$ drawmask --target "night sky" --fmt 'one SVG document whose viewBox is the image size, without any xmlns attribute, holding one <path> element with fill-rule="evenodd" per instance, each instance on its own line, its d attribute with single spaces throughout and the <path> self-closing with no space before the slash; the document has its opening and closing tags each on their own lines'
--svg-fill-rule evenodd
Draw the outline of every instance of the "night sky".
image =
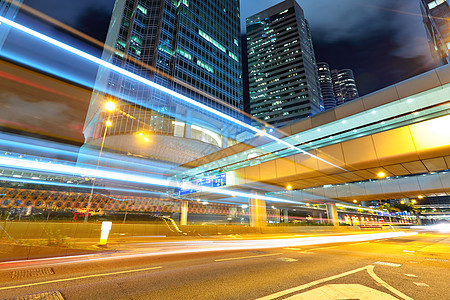
<svg viewBox="0 0 450 300">
<path fill-rule="evenodd" d="M 411 77 L 433 68 L 419 6 L 419 0 L 372 0 L 368 1 L 354 0 L 298 0 L 311 27 L 317 61 L 324 61 L 329 63 L 331 68 L 352 68 L 355 74 L 361 96 Z M 104 40 L 115 0 L 83 0 L 71 1 L 49 0 L 25 0 L 24 3 L 48 15 L 88 34 L 100 40 Z M 245 18 L 280 2 L 280 0 L 241 0 L 242 29 L 245 25 Z"/>
</svg>

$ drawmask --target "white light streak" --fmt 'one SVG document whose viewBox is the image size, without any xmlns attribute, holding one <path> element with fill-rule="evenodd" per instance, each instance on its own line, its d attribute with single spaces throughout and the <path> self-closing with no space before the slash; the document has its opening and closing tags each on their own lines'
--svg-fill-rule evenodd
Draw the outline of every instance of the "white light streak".
<svg viewBox="0 0 450 300">
<path fill-rule="evenodd" d="M 169 89 L 117 66 L 66 44 L 19 24 L 1 16 L 0 17 L 0 21 L 6 23 L 8 25 L 48 43 L 93 62 L 104 67 L 117 72 L 130 78 L 164 92 L 188 103 L 194 106 L 205 110 L 224 119 L 248 129 L 262 136 L 265 136 L 275 141 L 288 147 L 293 147 L 298 151 L 304 154 L 319 160 L 332 166 L 349 173 L 349 171 L 299 148 L 264 131 L 254 127 L 208 106 Z"/>
</svg>

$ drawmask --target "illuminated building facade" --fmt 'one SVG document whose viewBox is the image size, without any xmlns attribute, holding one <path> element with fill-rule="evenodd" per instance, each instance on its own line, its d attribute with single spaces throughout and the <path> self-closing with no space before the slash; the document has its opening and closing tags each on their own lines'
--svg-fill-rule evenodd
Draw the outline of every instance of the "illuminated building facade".
<svg viewBox="0 0 450 300">
<path fill-rule="evenodd" d="M 330 68 L 328 64 L 324 62 L 320 62 L 322 63 L 317 63 L 319 80 L 321 91 L 323 101 L 324 109 L 325 110 L 333 108 L 336 106 L 336 99 L 333 88 L 333 84 L 331 74 Z"/>
<path fill-rule="evenodd" d="M 423 21 L 429 42 L 430 50 L 433 57 L 438 65 L 448 64 L 450 61 L 450 7 L 448 1 L 444 0 L 421 0 L 420 3 L 421 10 L 423 17 Z"/>
<path fill-rule="evenodd" d="M 116 0 L 106 44 L 113 51 L 104 50 L 103 59 L 134 73 L 215 109 L 236 117 L 238 113 L 231 108 L 243 109 L 240 54 L 240 23 L 239 0 L 163 0 L 159 1 L 141 0 Z M 123 140 L 139 133 L 152 135 L 152 139 L 166 142 L 173 145 L 187 143 L 176 138 L 189 139 L 193 143 L 198 142 L 210 144 L 212 148 L 198 146 L 191 149 L 199 155 L 205 155 L 200 151 L 211 151 L 225 147 L 234 141 L 235 132 L 217 116 L 208 116 L 204 110 L 196 107 L 189 107 L 180 99 L 109 70 L 102 70 L 98 72 L 95 91 L 92 98 L 85 124 L 84 135 L 87 143 L 100 139 L 105 128 L 104 121 L 107 115 L 113 124 L 107 133 L 107 138 L 113 139 L 119 137 Z M 119 105 L 112 115 L 104 111 L 102 104 L 109 95 L 120 99 Z M 121 144 L 119 148 L 126 152 L 130 152 L 126 145 Z"/>
<path fill-rule="evenodd" d="M 301 119 L 317 113 L 323 110 L 315 57 L 309 26 L 302 9 L 295 0 L 286 0 L 246 19 L 247 36 L 249 85 L 250 101 L 250 112 L 253 116 L 278 127 L 283 126 L 295 120 Z"/>
<path fill-rule="evenodd" d="M 24 0 L 0 0 L 0 16 L 13 20 L 15 17 L 23 1 Z M 6 25 L 0 24 L 0 49 L 1 49 L 5 41 L 8 34 L 10 26 Z"/>
<path fill-rule="evenodd" d="M 336 69 L 331 71 L 331 75 L 333 86 L 334 93 L 336 98 L 336 106 L 340 105 L 344 103 L 355 99 L 359 96 L 356 84 L 352 70 L 348 69 L 336 70 Z"/>
</svg>

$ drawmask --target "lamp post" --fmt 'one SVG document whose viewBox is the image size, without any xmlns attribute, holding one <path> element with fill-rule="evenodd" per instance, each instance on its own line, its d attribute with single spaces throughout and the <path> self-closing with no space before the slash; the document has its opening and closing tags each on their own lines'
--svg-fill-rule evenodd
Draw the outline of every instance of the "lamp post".
<svg viewBox="0 0 450 300">
<path fill-rule="evenodd" d="M 101 157 L 106 135 L 108 128 L 112 126 L 112 122 L 108 119 L 105 123 L 105 128 L 102 141 L 96 166 L 96 169 L 98 169 L 99 164 Z M 96 178 L 94 176 L 92 183 L 92 185 L 89 197 L 84 220 L 84 223 L 87 223 L 92 200 L 95 183 Z M 114 111 L 115 109 L 115 103 L 110 101 L 105 104 L 105 109 L 110 112 Z"/>
</svg>

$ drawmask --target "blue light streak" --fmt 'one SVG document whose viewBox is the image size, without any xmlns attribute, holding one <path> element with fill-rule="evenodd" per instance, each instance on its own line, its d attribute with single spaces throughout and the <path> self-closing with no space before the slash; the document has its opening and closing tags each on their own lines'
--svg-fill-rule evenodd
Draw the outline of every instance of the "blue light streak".
<svg viewBox="0 0 450 300">
<path fill-rule="evenodd" d="M 0 166 L 17 169 L 33 170 L 39 172 L 57 174 L 69 176 L 75 176 L 95 178 L 99 178 L 121 182 L 129 182 L 157 186 L 175 188 L 180 188 L 183 184 L 183 188 L 195 189 L 201 192 L 248 198 L 255 198 L 268 201 L 298 204 L 300 202 L 259 195 L 217 188 L 207 187 L 201 187 L 191 184 L 185 182 L 181 183 L 172 179 L 168 180 L 164 179 L 155 178 L 127 173 L 123 171 L 108 171 L 100 169 L 83 168 L 83 167 L 63 165 L 54 163 L 47 163 L 7 157 L 0 157 Z"/>
<path fill-rule="evenodd" d="M 270 139 L 286 146 L 293 150 L 297 150 L 299 152 L 321 161 L 334 167 L 342 170 L 346 172 L 350 172 L 343 168 L 325 160 L 299 148 L 285 141 L 274 136 L 263 130 L 254 127 L 208 106 L 169 89 L 117 66 L 92 55 L 54 39 L 1 16 L 0 17 L 0 21 L 23 32 L 28 34 L 48 43 L 91 61 L 99 65 L 114 71 L 142 83 L 175 97 L 198 108 L 200 108 L 231 122 L 237 124 L 254 132 L 261 136 L 265 136 Z"/>
</svg>

